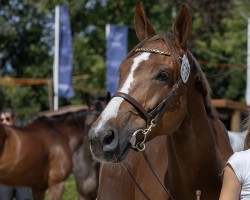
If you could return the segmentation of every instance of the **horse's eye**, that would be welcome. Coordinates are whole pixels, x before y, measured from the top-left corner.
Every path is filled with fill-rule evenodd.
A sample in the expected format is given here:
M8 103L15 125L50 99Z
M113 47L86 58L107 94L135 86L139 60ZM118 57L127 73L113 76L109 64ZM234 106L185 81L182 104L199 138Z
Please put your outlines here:
M159 73L157 77L157 80L164 82L168 81L169 79L169 74L167 72L163 71Z

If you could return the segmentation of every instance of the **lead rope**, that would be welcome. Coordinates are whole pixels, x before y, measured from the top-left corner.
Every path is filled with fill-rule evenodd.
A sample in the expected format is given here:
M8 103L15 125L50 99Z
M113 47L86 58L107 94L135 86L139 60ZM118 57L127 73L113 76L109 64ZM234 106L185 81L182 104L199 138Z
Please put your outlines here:
M122 162L122 166L123 165L130 176L130 177L136 186L137 188L141 193L143 195L145 199L150 200L151 200L141 188L134 178L126 165Z
M162 182L158 175L156 173L154 169L153 168L152 164L149 159L145 151L142 151L143 157L150 168L154 175L157 179L160 184L166 192L169 195L170 199L174 200L174 199L171 195L169 191Z
M148 157L145 152L146 151L142 151L143 157L151 170L152 171L154 175L157 179L168 195L169 195L170 199L174 200L170 193L163 183L162 182L159 177L154 170L152 165ZM151 200L142 189L136 181L126 165L122 161L122 164L125 168L130 177L136 186L137 188L141 193L144 197L145 199L150 200Z
M150 168L154 175L157 179L158 181L166 192L169 195L170 199L174 200L174 199L171 195L169 191L162 182L160 178L156 173L152 165L152 164L149 159L145 151L142 151L143 157ZM201 200L201 190L196 190L196 200Z
M170 199L174 200L174 198L173 198L168 190L162 182L159 177L154 170L152 165L148 157L145 152L146 151L142 151L143 155L143 157L153 173L161 185L168 194L170 198ZM142 189L139 185L134 178L132 174L129 170L127 166L122 161L122 164L126 170L132 180L136 186L138 190L139 190L146 200L151 200L147 195ZM201 200L201 190L196 190L196 200Z

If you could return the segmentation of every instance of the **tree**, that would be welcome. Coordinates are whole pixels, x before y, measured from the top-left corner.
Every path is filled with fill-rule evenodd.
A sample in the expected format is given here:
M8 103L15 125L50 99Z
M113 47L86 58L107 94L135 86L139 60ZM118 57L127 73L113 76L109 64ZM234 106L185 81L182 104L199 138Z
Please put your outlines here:
M50 39L51 37L45 28L48 22L48 18L38 11L36 7L33 6L26 1L22 2L12 0L10 1L1 1L0 24L1 33L0 36L0 71L3 77L4 76L28 78L34 77L38 78L51 76L51 68L52 58L50 54ZM31 86L27 88L15 86L17 87L3 85L1 88L3 94L8 97L8 101L3 103L2 105L14 107L17 111L17 114L27 119L29 115L43 109L48 108L48 101L43 101L44 97L48 96L46 87Z
M129 26L128 45L129 50L138 43L135 35L133 18L136 1L132 0L73 0L69 1L55 0L43 0L39 1L31 0L18 1L14 0L1 0L0 23L0 73L4 76L17 77L52 78L54 34L54 6L59 3L69 5L73 42L73 75L93 74L92 78L73 81L74 87L100 88L105 90L105 25L109 23ZM194 55L198 58L207 76L212 88L214 98L227 98L237 100L244 100L245 84L245 75L247 28L247 21L243 19L238 8L246 8L249 3L243 0L218 1L194 0L188 0L193 19L191 39L189 46ZM49 109L48 92L48 86L0 86L0 97L5 101L2 105L11 103L21 117L26 119L40 111ZM148 1L142 0L146 12L157 32L171 31L173 20L183 1L179 0L154 0ZM60 106L67 104L82 104L84 94L76 89L74 98L69 100L60 99ZM233 67L221 67L229 65ZM98 95L97 92L91 95Z

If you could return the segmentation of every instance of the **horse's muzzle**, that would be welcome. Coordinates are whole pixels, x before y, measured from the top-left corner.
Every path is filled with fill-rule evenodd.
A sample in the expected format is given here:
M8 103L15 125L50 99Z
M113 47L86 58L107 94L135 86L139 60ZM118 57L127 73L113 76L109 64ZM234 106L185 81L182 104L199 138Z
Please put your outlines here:
M114 158L115 159L117 151L118 151L118 147L119 141L118 143L119 137L118 139L118 134L115 130L109 129L103 129L98 131L97 132L95 128L91 128L89 132L89 138L91 150L92 154L100 161L109 162L113 162Z

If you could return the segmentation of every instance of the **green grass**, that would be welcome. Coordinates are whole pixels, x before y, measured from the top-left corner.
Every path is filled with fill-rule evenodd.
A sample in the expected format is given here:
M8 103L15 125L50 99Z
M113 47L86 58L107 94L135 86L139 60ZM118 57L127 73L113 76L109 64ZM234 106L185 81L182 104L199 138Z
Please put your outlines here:
M63 195L63 200L77 200L77 191L75 183L75 180L73 174L71 174L65 183L65 189ZM49 200L48 196L48 192L46 192L46 195L45 200Z

